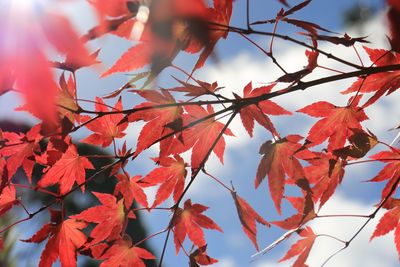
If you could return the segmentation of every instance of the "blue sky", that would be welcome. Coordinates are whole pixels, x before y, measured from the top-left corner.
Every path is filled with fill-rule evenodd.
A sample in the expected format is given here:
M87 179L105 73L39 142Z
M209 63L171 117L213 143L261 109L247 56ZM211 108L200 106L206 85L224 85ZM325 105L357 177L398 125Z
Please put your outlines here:
M238 267L243 266L266 267L277 266L276 261L283 256L295 238L285 241L269 253L250 264L250 255L255 253L254 247L242 231L230 193L222 188L207 176L200 174L188 194L192 201L211 207L206 213L223 228L224 234L214 231L205 231L210 256L221 260L214 267ZM237 138L226 138L227 146L225 157L225 164L221 165L215 156L211 156L206 166L207 171L228 184L232 181L240 194L259 211L262 216L268 220L280 220L292 214L289 206L285 204L284 217L279 217L273 207L266 183L254 192L254 177L260 158L258 151L261 144L271 138L270 133L256 126L254 138L250 139L237 118L233 123L231 128ZM207 66L196 74L198 78L211 82L216 80L222 86L226 87L222 92L229 96L231 91L241 94L244 86L251 80L255 87L272 81L282 74L271 65L271 61L237 35L230 34L227 41L220 42L217 47L219 62L208 61ZM322 210L326 214L344 213L353 214L368 214L373 210L373 206L379 199L379 185L359 182L372 178L381 164L368 164L348 168L343 183L338 190L338 195ZM347 250L332 260L327 266L349 267L354 266L397 266L398 262L392 233L385 237L368 242L377 221L376 218L362 233ZM322 26L338 32L355 32L351 29L343 29L341 23L342 12L357 1L342 0L330 1L316 0L295 17L317 22ZM278 98L273 100L290 110L294 111L317 100L327 100L343 106L347 98L337 93L349 85L351 81L343 81ZM364 124L385 141L390 143L396 133L386 131L397 124L400 113L396 105L400 100L399 93L386 98L367 111L372 120ZM104 79L98 79L98 72L83 70L78 73L78 89L80 97L91 99L95 96L104 94L121 85L128 77L124 74L117 75ZM349 238L363 221L355 218L349 220L315 221L311 225L321 233L330 233L338 237ZM299 70L306 64L303 48L278 41L274 50L278 59L290 70ZM274 117L273 120L282 135L297 133L305 136L309 128L315 121L299 114L292 117ZM105 37L100 42L91 44L93 48L100 46L104 47L101 54L104 65L109 66L132 44L114 37ZM340 244L321 238L311 253L310 266L318 266L332 253L339 248ZM252 20L272 18L280 7L276 1L257 0L252 2ZM378 12L365 28L363 33L380 46L385 46L382 14ZM151 149L129 166L130 174L145 174L154 167L148 157L157 155L156 149ZM164 228L170 219L161 210L143 216L151 234ZM283 232L275 227L269 229L258 227L259 233L258 240L261 248L266 246L281 236ZM164 262L168 267L187 266L187 259L182 252L176 257L171 238ZM16 106L17 100L15 95L9 94L0 98L0 117L15 116L10 105ZM85 10L85 3L79 7L80 13L75 11L77 6L71 5L69 10L77 24L89 26L92 22L91 17ZM233 25L244 26L245 1L237 0L234 5ZM354 51L324 44L319 47L326 50L334 49L334 53L355 61ZM196 58L181 54L174 63L186 69L191 69ZM134 147L140 124L133 124L128 130L127 142ZM159 257L165 235L161 235L151 240L151 246ZM135 103L130 96L126 94L123 107L129 107ZM381 8L382 1L358 1ZM160 82L167 82L172 72L167 70ZM320 62L334 67L338 65L320 57ZM26 114L20 114L17 119L32 121ZM318 71L309 78L311 79L328 73ZM268 40L254 37L261 44L267 44ZM82 131L76 138L82 138L87 132ZM290 266L289 260L278 266ZM155 192L150 190L149 196Z

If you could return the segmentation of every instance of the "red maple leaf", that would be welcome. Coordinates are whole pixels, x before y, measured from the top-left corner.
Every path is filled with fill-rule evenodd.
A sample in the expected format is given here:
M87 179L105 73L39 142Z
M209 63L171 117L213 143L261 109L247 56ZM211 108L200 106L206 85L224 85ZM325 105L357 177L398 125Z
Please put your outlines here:
M14 186L7 186L3 188L0 194L0 216L2 215L12 208L12 206L20 202L16 199L16 190Z
M266 114L275 115L290 115L291 113L270 100L265 100L258 103L257 105L255 104L245 107L240 110L240 115L243 125L251 137L253 136L254 121L256 121L265 128L271 132L275 136L279 136L272 122ZM250 82L244 87L243 94L243 98L249 98L261 96L261 95L270 93L275 84L260 87L252 89L252 83ZM236 97L240 99L237 95Z
M73 144L69 144L69 147L59 160L47 171L38 183L38 186L45 187L58 183L60 187L60 194L63 195L69 192L75 181L81 186L82 193L84 190L84 183L86 174L85 169L94 169L92 163L85 157L79 155L76 146Z
M349 88L342 92L344 94L353 93L351 92L369 93L374 92L374 94L362 107L366 107L372 104L377 100L384 94L388 95L392 93L397 90L400 86L400 71L396 70L397 71L391 71L368 75L366 78L360 78L355 81ZM373 49L366 47L363 48L368 54L371 61L378 67L383 66L398 64L400 63L400 54L386 50L382 49Z
M217 25L224 25L228 26L229 24L232 13L232 0L214 0L214 7L207 10L206 16L206 20ZM207 35L207 39L201 40L204 47L192 71L192 74L196 70L202 67L207 59L213 51L215 46L219 40L219 39L227 37L229 31L221 30L216 31L214 30L209 30ZM188 51L194 52L193 48L194 46L189 46Z
M307 161L311 164L311 165L304 168L305 174L310 184L314 184L312 190L313 194L312 195L315 202L320 201L319 207L321 208L326 202L333 194L338 186L341 182L343 178L345 172L344 167L346 162L330 154L319 153L315 153L316 157Z
M293 257L298 255L297 259L292 266L293 267L302 267L307 266L305 263L307 259L316 238L317 237L310 227L305 228L297 231L297 232L300 236L305 238L299 240L294 244L291 247L285 256L278 261L281 262L289 259Z
M76 101L76 89L75 82L72 75L69 76L68 81L66 81L64 73L60 76L59 82L60 88L59 88L56 101L59 106L58 111L62 117L66 116L71 122L74 122L77 115L73 111L77 111L79 107Z
M127 122L119 123L122 119L124 115L120 113L116 114L111 114L102 116L91 122L86 125L88 129L95 132L81 141L85 143L96 145L101 145L102 147L106 147L110 145L115 138L121 138L125 136L124 130L127 128L128 124ZM96 97L95 111L100 113L109 111L106 105L102 99L98 97ZM122 111L122 102L120 97L113 109L110 111Z
M145 149L164 136L171 133L182 126L179 124L180 118L183 111L181 107L174 106L162 108L150 108L154 106L166 104L176 104L175 100L171 94L166 90L157 91L155 90L146 90L142 91L134 91L149 101L139 104L134 108L143 109L129 115L128 118L129 122L143 120L147 122L140 132L136 149L135 154L138 154ZM160 145L160 157L168 155L172 145L173 136L161 140Z
M303 146L297 142L303 138L298 135L288 135L290 136L274 141L276 142L269 141L265 142L260 148L260 154L263 156L258 166L255 183L256 189L268 174L268 180L270 193L279 214L281 213L281 201L283 197L285 184L286 184L285 177L285 173L288 177L288 183L294 183L299 179L305 177L302 166L297 158L295 158L295 154Z
M156 184L161 184L156 194L156 198L152 206L152 207L156 207L169 197L173 192L173 198L176 203L181 196L183 192L184 188L185 180L187 173L186 169L187 165L179 155L175 155L174 158L168 157L156 159L161 167L157 168L153 170L145 177L144 176L143 182L153 185Z
M56 111L56 98L57 86L53 78L53 74L50 68L51 66L46 56L49 47L55 48L55 50L68 56L72 62L79 64L84 63L90 59L89 55L67 18L61 15L49 12L44 6L40 4L31 9L8 8L1 10L0 32L1 36L7 36L7 42L1 45L0 56L2 63L0 69L0 81L15 80L15 88L21 92L26 103L25 108L34 115L46 122L53 123L57 122ZM20 17L25 18L22 24ZM35 13L40 11L40 17ZM33 68L31 62L36 62ZM43 96L46 96L46 101L43 101Z
M257 234L256 222L265 225L266 227L270 227L270 224L259 215L244 199L237 195L237 193L233 191L232 194L241 224L242 224L242 228L246 235L247 235L258 251L259 249L256 238Z
M391 231L395 229L394 235L394 239L397 251L400 256L400 200L398 199L391 198L384 203L384 208L389 210L380 218L375 230L370 239L371 240L376 237L385 235Z
M116 176L119 181L116 186L114 192L114 196L119 192L121 193L124 199L125 208L129 209L133 203L134 199L140 204L144 207L148 207L147 197L142 188L148 185L142 180L140 175L136 175L129 179L126 173L122 174L117 174Z
M192 76L192 78L198 85L191 84L187 82L182 81L176 78L174 79L177 81L182 85L180 86L169 89L169 91L182 92L186 92L185 96L199 97L200 96L209 94L213 95L219 89L217 82L213 82L212 84L199 80L195 79Z
M314 145L320 144L328 138L328 150L331 151L337 149L342 148L349 137L353 135L354 131L351 129L362 129L360 122L368 119L368 118L363 109L357 106L362 96L359 95L354 98L350 98L348 105L343 107L339 107L324 101L314 103L303 108L297 111L316 117L320 117L324 118L320 120L313 125L308 134L307 139L309 141Z
M392 189L392 188L398 181L400 174L400 150L399 150L391 146L391 151L383 151L376 154L370 156L371 159L386 163L386 166L373 178L368 181L375 182L381 182L387 180L389 180L382 191L382 199L386 198Z
M210 153L211 148L212 149L222 164L225 147L225 141L222 135L214 147L213 146L215 141L225 126L225 125L214 118L204 119L208 116L214 114L214 108L210 105L207 106L207 110L200 106L194 105L189 105L184 108L188 113L183 115L183 125L185 126L196 121L201 121L201 122L182 132L182 138L183 142L177 139L174 140L172 153L181 153L191 148L192 148L191 161L191 166L192 170L196 170L201 166L202 162L205 162ZM230 129L226 128L223 134L227 135L234 136Z
M64 221L60 218L61 212L50 210L51 214L51 222L46 224L35 234L31 238L21 241L28 242L40 243L49 237L50 237L42 253L39 264L39 267L51 267L55 261L60 257L61 267L73 267L77 266L76 262L77 258L77 250L85 244L87 239L85 235L81 230L87 226L87 224L83 222L79 222L73 219L68 219Z
M35 162L34 156L40 151L39 142L42 138L40 134L41 127L40 123L28 131L25 135L21 133L19 134L11 132L3 132L3 136L5 145L4 147L0 148L0 155L6 158L7 165L8 179L10 179L16 172L18 168L22 166L25 173L28 178L29 182L31 182L32 173Z
M89 208L78 214L70 217L74 219L97 224L91 232L89 236L93 239L87 246L93 245L98 243L104 240L108 241L112 241L118 239L123 229L123 226L126 219L126 214L124 208L123 199L117 201L114 195L104 193L92 192L98 199L102 205Z
M200 267L200 265L211 265L219 261L207 255L206 248L207 250L207 245L198 248L189 255L189 267Z
M116 72L123 72L136 70L141 68L151 63L151 56L153 52L152 46L148 43L141 43L137 45L132 47L123 54L112 67L101 75L101 77L105 77Z
M155 256L145 249L138 247L132 246L132 242L129 240L119 239L114 242L112 246L106 250L104 254L97 259L104 260L100 265L100 267L129 267L133 266L138 267L146 267L144 259L149 260L155 259Z
M189 199L184 202L184 208L178 208L175 213L175 215L172 220L172 230L174 234L174 239L176 251L177 255L181 247L187 235L188 235L193 244L199 247L202 247L206 245L202 228L213 229L223 232L221 228L213 221L208 217L202 214L202 213L208 209L208 207L198 204L192 204L191 200Z

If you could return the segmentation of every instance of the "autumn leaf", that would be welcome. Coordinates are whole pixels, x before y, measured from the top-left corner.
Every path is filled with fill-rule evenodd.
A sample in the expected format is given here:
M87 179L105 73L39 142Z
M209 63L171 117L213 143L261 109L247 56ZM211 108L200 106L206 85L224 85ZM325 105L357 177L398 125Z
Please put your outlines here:
M314 202L320 201L319 208L321 208L329 199L334 193L337 187L341 182L344 176L345 171L344 168L346 162L330 154L319 153L315 153L316 157L307 161L312 164L304 168L305 174L310 184L314 184L312 189Z
M67 150L62 156L44 175L38 183L38 186L42 187L46 187L58 183L60 187L60 194L63 195L69 192L75 181L81 186L82 193L84 191L85 169L94 169L92 163L85 157L79 155L76 147L74 144L70 144Z
M100 267L129 267L133 266L138 267L146 267L144 260L150 260L155 259L155 256L145 249L138 247L132 246L132 242L129 240L119 239L113 243L111 247L107 249L103 255L99 259L104 260L100 265Z
M372 104L380 98L384 94L388 95L392 93L397 90L400 86L400 71L391 71L373 74L366 76L368 77L359 78L348 88L341 93L346 94L355 92L364 93L375 93L371 97L362 107L366 107ZM367 47L363 47L369 56L370 59L377 67L391 65L400 63L400 55L397 53L382 49L372 49Z
M202 81L195 79L192 76L192 80L193 78L197 84L197 85L182 81L176 78L174 79L182 85L180 86L169 89L169 91L180 92L186 92L185 96L198 97L204 95L210 94L212 95L219 89L217 82L213 82L212 84Z
M127 128L128 124L127 122L120 123L124 116L122 113L112 114L102 116L91 122L85 125L88 129L94 132L94 133L80 141L86 143L97 145L101 145L102 147L106 147L110 145L115 138L121 138L125 136L124 130ZM96 97L96 101L95 108L96 112L108 112L109 110L104 102L100 97ZM114 107L111 111L122 111L122 102L120 98L117 102Z
M370 241L376 237L382 236L388 234L390 231L395 230L394 235L394 239L397 251L400 256L400 206L399 199L390 198L384 205L384 208L388 210L380 219L378 224L376 226L375 230L370 239Z
M18 204L19 202L16 198L16 190L14 186L7 186L3 188L0 194L0 216L7 212L9 210L14 206L12 205Z
M211 23L215 23L221 25L229 25L232 12L232 1L228 0L214 0L214 8L209 8L206 17L206 21L210 21ZM229 31L219 30L221 31L211 31L211 29L208 33L208 37L206 41L203 45L204 47L192 71L192 74L198 69L202 67L207 59L213 51L215 46L219 40L219 39L227 37Z
M362 96L357 96L354 98L350 98L348 105L343 107L339 107L324 101L314 103L303 108L297 111L316 117L323 117L318 122L313 125L308 134L307 139L309 141L314 145L320 144L328 138L328 150L331 151L335 149L342 148L349 137L353 135L353 129L362 129L361 122L368 119L368 118L363 109L357 106Z
M266 114L275 115L290 115L291 113L270 100L263 100L265 101L260 101L257 105L255 104L240 109L240 117L244 126L251 138L253 135L254 121L256 121L265 128L269 131L275 136L279 136L272 122ZM260 87L252 89L252 83L250 82L244 87L243 94L243 98L251 98L261 96L261 95L270 93L275 84ZM236 95L236 98L240 99L242 98Z
M199 123L182 132L182 136L183 142L176 139L174 145L175 149L170 153L181 153L191 148L192 148L191 161L191 166L192 170L196 170L201 166L202 162L205 162L211 149L212 149L222 164L225 147L225 141L222 135L215 146L212 147L215 141L221 133L225 126L225 125L214 118L204 119L204 118L213 114L214 114L214 108L210 105L207 106L207 110L200 106L195 105L185 106L186 113L183 117L183 125L185 126L195 121L204 120ZM234 136L230 129L226 128L222 134Z
M369 157L374 160L386 163L385 167L373 178L368 181L373 182L381 182L387 180L389 180L382 191L382 199L386 198L389 194L393 187L398 181L400 173L400 151L392 146L390 151L385 151L379 152Z
M249 204L249 203L239 196L238 196L236 192L232 191L231 193L235 203L236 208L238 213L239 219L242 225L242 229L249 238L259 252L259 247L257 243L257 233L256 222L260 223L267 227L270 227L270 224L259 215Z
M270 193L278 213L281 214L281 202L284 193L284 189L286 182L293 183L297 180L305 177L302 166L299 161L295 156L295 153L301 149L302 145L298 143L303 137L296 135L290 135L286 137L275 141L274 142L270 141L265 142L260 148L259 153L263 156L259 164L256 176L255 185L256 189L268 174L268 180ZM288 181L284 181L287 174Z
M185 201L183 209L179 207L176 211L171 223L172 230L174 234L174 239L176 251L177 255L187 235L194 245L201 247L205 246L206 242L204 238L204 234L202 228L218 230L218 231L223 232L221 228L213 221L208 217L202 214L202 213L208 209L208 207L198 204L192 204L191 200L189 199Z
M189 267L198 267L206 265L211 265L219 261L207 255L206 248L207 250L207 245L198 248L189 255Z
M59 257L62 267L73 267L77 266L76 262L77 258L77 250L85 244L87 239L85 235L81 230L87 226L87 224L83 222L79 222L73 219L68 219L64 221L58 221L61 219L54 214L61 214L53 211L52 214L52 222L44 225L39 231L30 238L22 241L29 242L40 243L49 237L50 237L40 258L39 267L50 267Z
M108 70L101 75L102 78L107 76L116 72L123 72L136 70L141 68L151 63L151 57L153 52L152 47L149 43L140 43L137 45L132 47L124 53L116 63Z
M7 37L8 41L1 46L0 55L2 62L0 69L0 81L5 81L5 77L12 75L15 80L15 87L22 95L25 102L24 109L28 111L43 121L47 124L57 124L56 105L57 85L54 80L50 64L46 56L49 48L53 48L57 52L69 56L71 62L78 63L84 62L90 58L87 50L82 43L67 18L59 14L49 12L45 5L37 5L37 9L11 8L10 10L6 8L0 13L1 21L0 34ZM22 24L20 17L25 18ZM46 96L46 101L43 101L43 96ZM41 12L39 17L36 12ZM32 68L32 62L36 62Z
M135 153L136 155L146 149L163 136L172 133L175 128L179 128L179 123L183 109L178 106L174 106L162 108L150 108L154 106L166 104L175 104L176 102L172 95L166 90L157 91L155 90L146 90L142 91L134 91L144 98L149 100L134 107L138 109L143 109L132 113L128 117L128 121L133 122L142 120L147 122L140 132L138 139L137 147ZM173 136L160 140L160 157L169 155L172 147Z
M143 178L143 182L152 185L161 184L157 191L155 200L152 207L155 207L164 202L172 193L175 203L178 201L182 194L184 189L185 179L187 173L186 169L187 165L179 155L175 155L174 158L168 157L156 159L161 166L153 170Z
M126 217L126 215L124 210L123 199L117 201L114 195L104 193L92 192L96 197L100 201L102 205L93 207L91 207L76 215L70 217L74 219L97 224L91 232L89 237L93 238L87 246L96 244L104 240L108 241L112 241L118 239L123 229L123 227Z
M311 250L315 240L317 236L312 230L309 226L305 228L297 231L297 233L304 238L299 240L294 244L293 244L285 256L278 261L280 262L285 261L289 259L298 255L298 257L292 266L293 267L301 267L308 266L305 264Z
M126 209L130 209L131 205L133 204L133 200L135 200L144 207L148 207L147 197L143 189L143 188L147 186L140 175L137 175L130 178L125 174L117 174L116 177L119 181L115 187L114 194L115 196L119 192L121 193L124 199L124 202Z
M69 76L68 81L66 81L64 72L60 77L59 82L60 88L59 88L56 101L59 106L58 111L62 117L66 116L72 123L75 121L76 113L75 115L74 111L77 111L79 107L75 99L76 97L76 89L75 82L73 79L73 75Z
M30 183L31 181L33 168L35 163L34 156L40 151L39 142L42 138L41 133L40 135L41 125L39 124L30 129L26 134L19 134L12 132L3 132L3 136L5 145L4 147L0 148L0 155L6 158L6 165L8 176L8 180L12 178L18 169L21 165Z

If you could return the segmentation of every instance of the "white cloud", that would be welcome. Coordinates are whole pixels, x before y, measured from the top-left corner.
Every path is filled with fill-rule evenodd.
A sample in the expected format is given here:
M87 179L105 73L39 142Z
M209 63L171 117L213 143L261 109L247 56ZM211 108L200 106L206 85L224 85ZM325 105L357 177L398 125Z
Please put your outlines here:
M212 266L219 267L237 267L237 265L235 265L234 259L230 257L225 257L227 258L221 258L218 263L217 263Z

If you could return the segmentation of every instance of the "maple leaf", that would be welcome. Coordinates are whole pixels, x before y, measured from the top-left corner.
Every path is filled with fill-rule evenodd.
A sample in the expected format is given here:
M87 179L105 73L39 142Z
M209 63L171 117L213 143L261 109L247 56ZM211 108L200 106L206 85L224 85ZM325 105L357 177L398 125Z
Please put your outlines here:
M124 198L124 203L126 208L129 209L133 203L133 200L136 199L136 201L144 207L148 207L147 197L143 190L146 185L142 180L140 175L135 176L129 179L126 174L117 174L116 177L119 181L116 186L114 191L114 195L119 192L121 193Z
M354 92L365 93L369 93L374 92L374 94L362 107L366 107L372 104L380 98L384 94L388 95L392 93L397 90L400 86L400 71L390 71L382 73L373 74L369 75L365 78L360 78L355 81L351 86L341 93L346 94ZM370 59L377 67L398 64L400 63L400 55L397 53L382 49L373 49L363 46L364 50L366 51Z
M339 149L333 150L333 154L342 158L343 159L356 159L364 157L378 142L377 137L372 133L370 131L366 132L362 130L358 129L352 129L353 133L348 139L349 145Z
M131 71L139 69L151 63L151 58L153 50L150 44L146 43L140 43L137 45L132 47L123 54L112 67L101 75L101 77L105 77L116 72L120 72Z
M204 246L198 248L189 255L189 266L192 267L200 267L200 265L211 265L219 261L207 255L206 248L207 250L207 245Z
M121 112L116 114L111 114L102 116L91 122L85 125L88 129L94 132L94 133L85 138L81 142L87 143L95 145L101 145L102 147L106 147L110 145L115 138L121 138L125 136L124 130L127 128L128 124L127 122L119 123L122 119L124 115ZM96 112L107 112L109 111L104 102L100 97L96 97L96 101L95 108ZM110 111L122 111L122 102L120 97L113 109Z
M336 106L328 102L323 101L314 103L303 108L297 111L316 117L320 117L324 118L314 124L308 133L307 140L311 142L311 145L318 145L328 139L328 150L330 151L343 147L346 141L346 139L353 135L353 129L362 129L360 122L368 119L368 118L363 109L357 106L362 96L359 95L354 98L350 98L347 106L341 107Z
M41 129L41 125L39 124L35 126L25 134L19 134L11 132L3 132L3 136L5 145L4 147L0 148L0 156L6 157L8 178L9 180L15 174L18 168L22 166L23 169L30 183L31 181L32 173L35 162L34 159L35 155L40 151L39 141L40 141L42 137L40 134Z
M93 239L87 246L93 245L98 243L104 240L108 241L112 241L119 238L122 231L126 216L124 209L123 199L117 201L114 195L104 193L92 192L96 197L100 201L102 205L89 208L80 213L76 215L70 217L74 219L97 224L91 232L89 236Z
M63 72L59 79L60 89L61 90L58 90L57 100L56 101L59 106L58 111L62 117L66 116L71 122L75 121L76 114L73 112L78 110L80 108L79 107L75 99L76 97L76 89L75 82L73 79L73 75L69 76L68 81L66 81L64 73Z
M40 257L39 267L51 267L55 261L60 257L61 267L73 267L77 266L76 262L77 258L77 250L85 244L87 239L85 235L81 230L87 226L86 223L77 221L73 219L68 219L64 221L60 218L61 212L50 210L52 222L46 224L35 234L31 238L21 241L28 242L40 243L49 237L50 237Z
M19 200L16 199L16 190L14 186L7 186L3 188L0 194L0 216L2 215L12 208L12 206L19 203Z
M137 108L150 108L148 109L140 110L129 115L128 120L129 122L143 120L147 122L140 132L135 153L136 155L151 145L165 135L169 134L175 130L174 128L179 128L179 122L183 111L181 107L174 106L162 108L155 108L153 109L150 107L165 104L172 104L176 103L172 95L166 90L157 91L153 90L147 90L143 91L134 91L149 101L140 104L134 107ZM160 141L160 157L168 155L172 145L173 136Z
M311 165L304 168L305 175L310 183L314 185L312 189L313 194L313 198L315 202L320 201L319 208L321 208L326 202L331 197L342 180L345 172L344 167L346 165L346 161L340 160L342 159L336 157L331 154L316 153L316 158L308 160Z
M213 221L208 217L202 214L202 213L208 209L208 207L198 204L192 204L191 200L189 199L184 202L184 208L178 208L175 213L174 217L173 217L171 226L174 234L174 241L177 255L181 247L187 235L188 235L193 244L199 247L202 247L206 245L202 228L218 230L218 231L223 232L221 228Z
M131 240L118 239L118 240L114 242L112 246L106 250L104 254L98 259L104 260L100 265L100 267L129 267L133 266L138 267L146 267L144 259L149 260L155 259L155 256L145 249L138 247L132 246Z
M389 180L382 191L382 199L386 198L392 189L392 188L398 181L400 173L400 150L399 150L391 146L391 151L383 151L376 154L370 156L371 159L386 163L386 166L373 178L368 181L373 182L381 182L387 180Z
M155 200L152 207L156 207L164 201L173 193L173 198L176 204L182 194L184 189L185 179L187 173L186 169L187 165L179 155L174 155L174 158L169 157L156 159L158 163L162 166L153 170L147 175L143 178L143 182L153 185L156 184L161 184L157 191Z
M2 63L0 70L0 81L6 81L5 77L9 77L11 73L12 79L15 80L15 87L22 95L26 103L24 108L42 120L47 124L54 124L57 122L56 109L56 102L57 86L53 78L53 74L50 68L51 66L46 56L49 47L55 48L56 51L68 55L72 62L77 63L82 63L89 59L89 55L67 18L61 15L49 12L44 5L39 4L33 9L28 11L24 9L13 8L9 9L3 9L0 15L1 18L0 35L9 37L7 43L2 44L0 51L0 56ZM25 18L22 24L20 17ZM40 11L40 17L35 13ZM32 62L35 62L35 67L32 67ZM46 96L46 101L43 101L43 96ZM22 14L21 10L27 11Z
M84 191L85 169L94 169L92 163L85 157L83 157L78 154L76 146L73 144L69 144L69 147L59 160L47 171L38 183L38 186L45 187L58 183L60 187L60 194L63 195L69 192L73 185L75 181L81 186L82 193Z
M206 20L212 23L216 23L218 25L229 25L230 20L232 13L232 0L214 0L214 8L209 8L206 16ZM203 45L204 47L192 71L192 74L198 69L202 67L207 59L213 51L215 46L219 40L219 39L227 37L229 31L219 30L221 31L216 31L208 30L208 38L204 40Z
M254 121L256 121L265 128L271 132L275 136L279 136L272 122L266 114L275 115L290 115L291 113L270 100L265 100L258 103L257 105L255 104L240 109L240 115L243 125L248 133L252 137L253 135ZM249 98L261 96L261 95L270 93L275 84L260 87L252 89L252 83L250 82L244 87L243 94L243 98ZM236 98L241 99L238 95Z
M182 92L186 92L185 96L199 97L200 96L209 94L213 95L219 89L217 82L213 82L212 84L199 80L195 79L192 76L192 78L198 85L191 84L187 82L182 81L176 78L174 78L175 80L179 82L182 86L169 89L169 91Z
M236 208L238 213L239 219L242 225L242 229L249 238L259 252L259 247L256 239L257 233L256 222L265 225L266 227L270 227L270 224L259 215L244 199L237 195L236 191L232 191L231 193L235 203Z
M297 181L298 186L301 186L303 195L302 197L292 197L286 196L285 199L289 201L289 202L297 211L297 213L281 221L276 221L270 222L273 224L283 229L291 231L295 231L305 224L309 221L315 218L317 215L315 211L313 199L313 193L306 179L301 179Z
M288 177L288 182L293 183L297 180L305 177L302 166L297 158L295 158L295 154L303 146L297 142L303 138L298 135L290 135L275 141L276 142L269 141L265 142L260 148L259 153L263 156L259 164L256 176L255 185L256 189L268 174L268 180L270 193L278 213L281 214L281 202L284 193L285 179L285 173Z
M200 106L194 105L184 106L187 113L183 115L183 126L187 125L195 121L204 120L182 132L182 137L183 143L175 138L172 153L181 153L191 148L192 148L191 161L191 166L192 170L196 170L201 166L202 162L205 162L209 154L211 148L222 164L225 147L225 141L222 135L215 146L212 147L215 141L221 133L225 126L225 125L214 118L204 119L206 117L214 114L214 108L210 105L207 106L207 110ZM223 134L227 135L234 136L230 129L226 128Z
M308 266L305 263L307 259L316 238L317 237L310 227L306 227L306 228L298 230L297 232L300 236L305 238L299 240L294 244L291 247L285 256L278 261L280 262L285 261L289 259L298 255L297 259L292 266L293 267L301 267Z
M382 236L388 234L390 231L395 230L394 235L394 239L397 251L400 256L400 199L389 198L386 202L383 207L388 210L380 219L370 239L370 241L376 237Z

